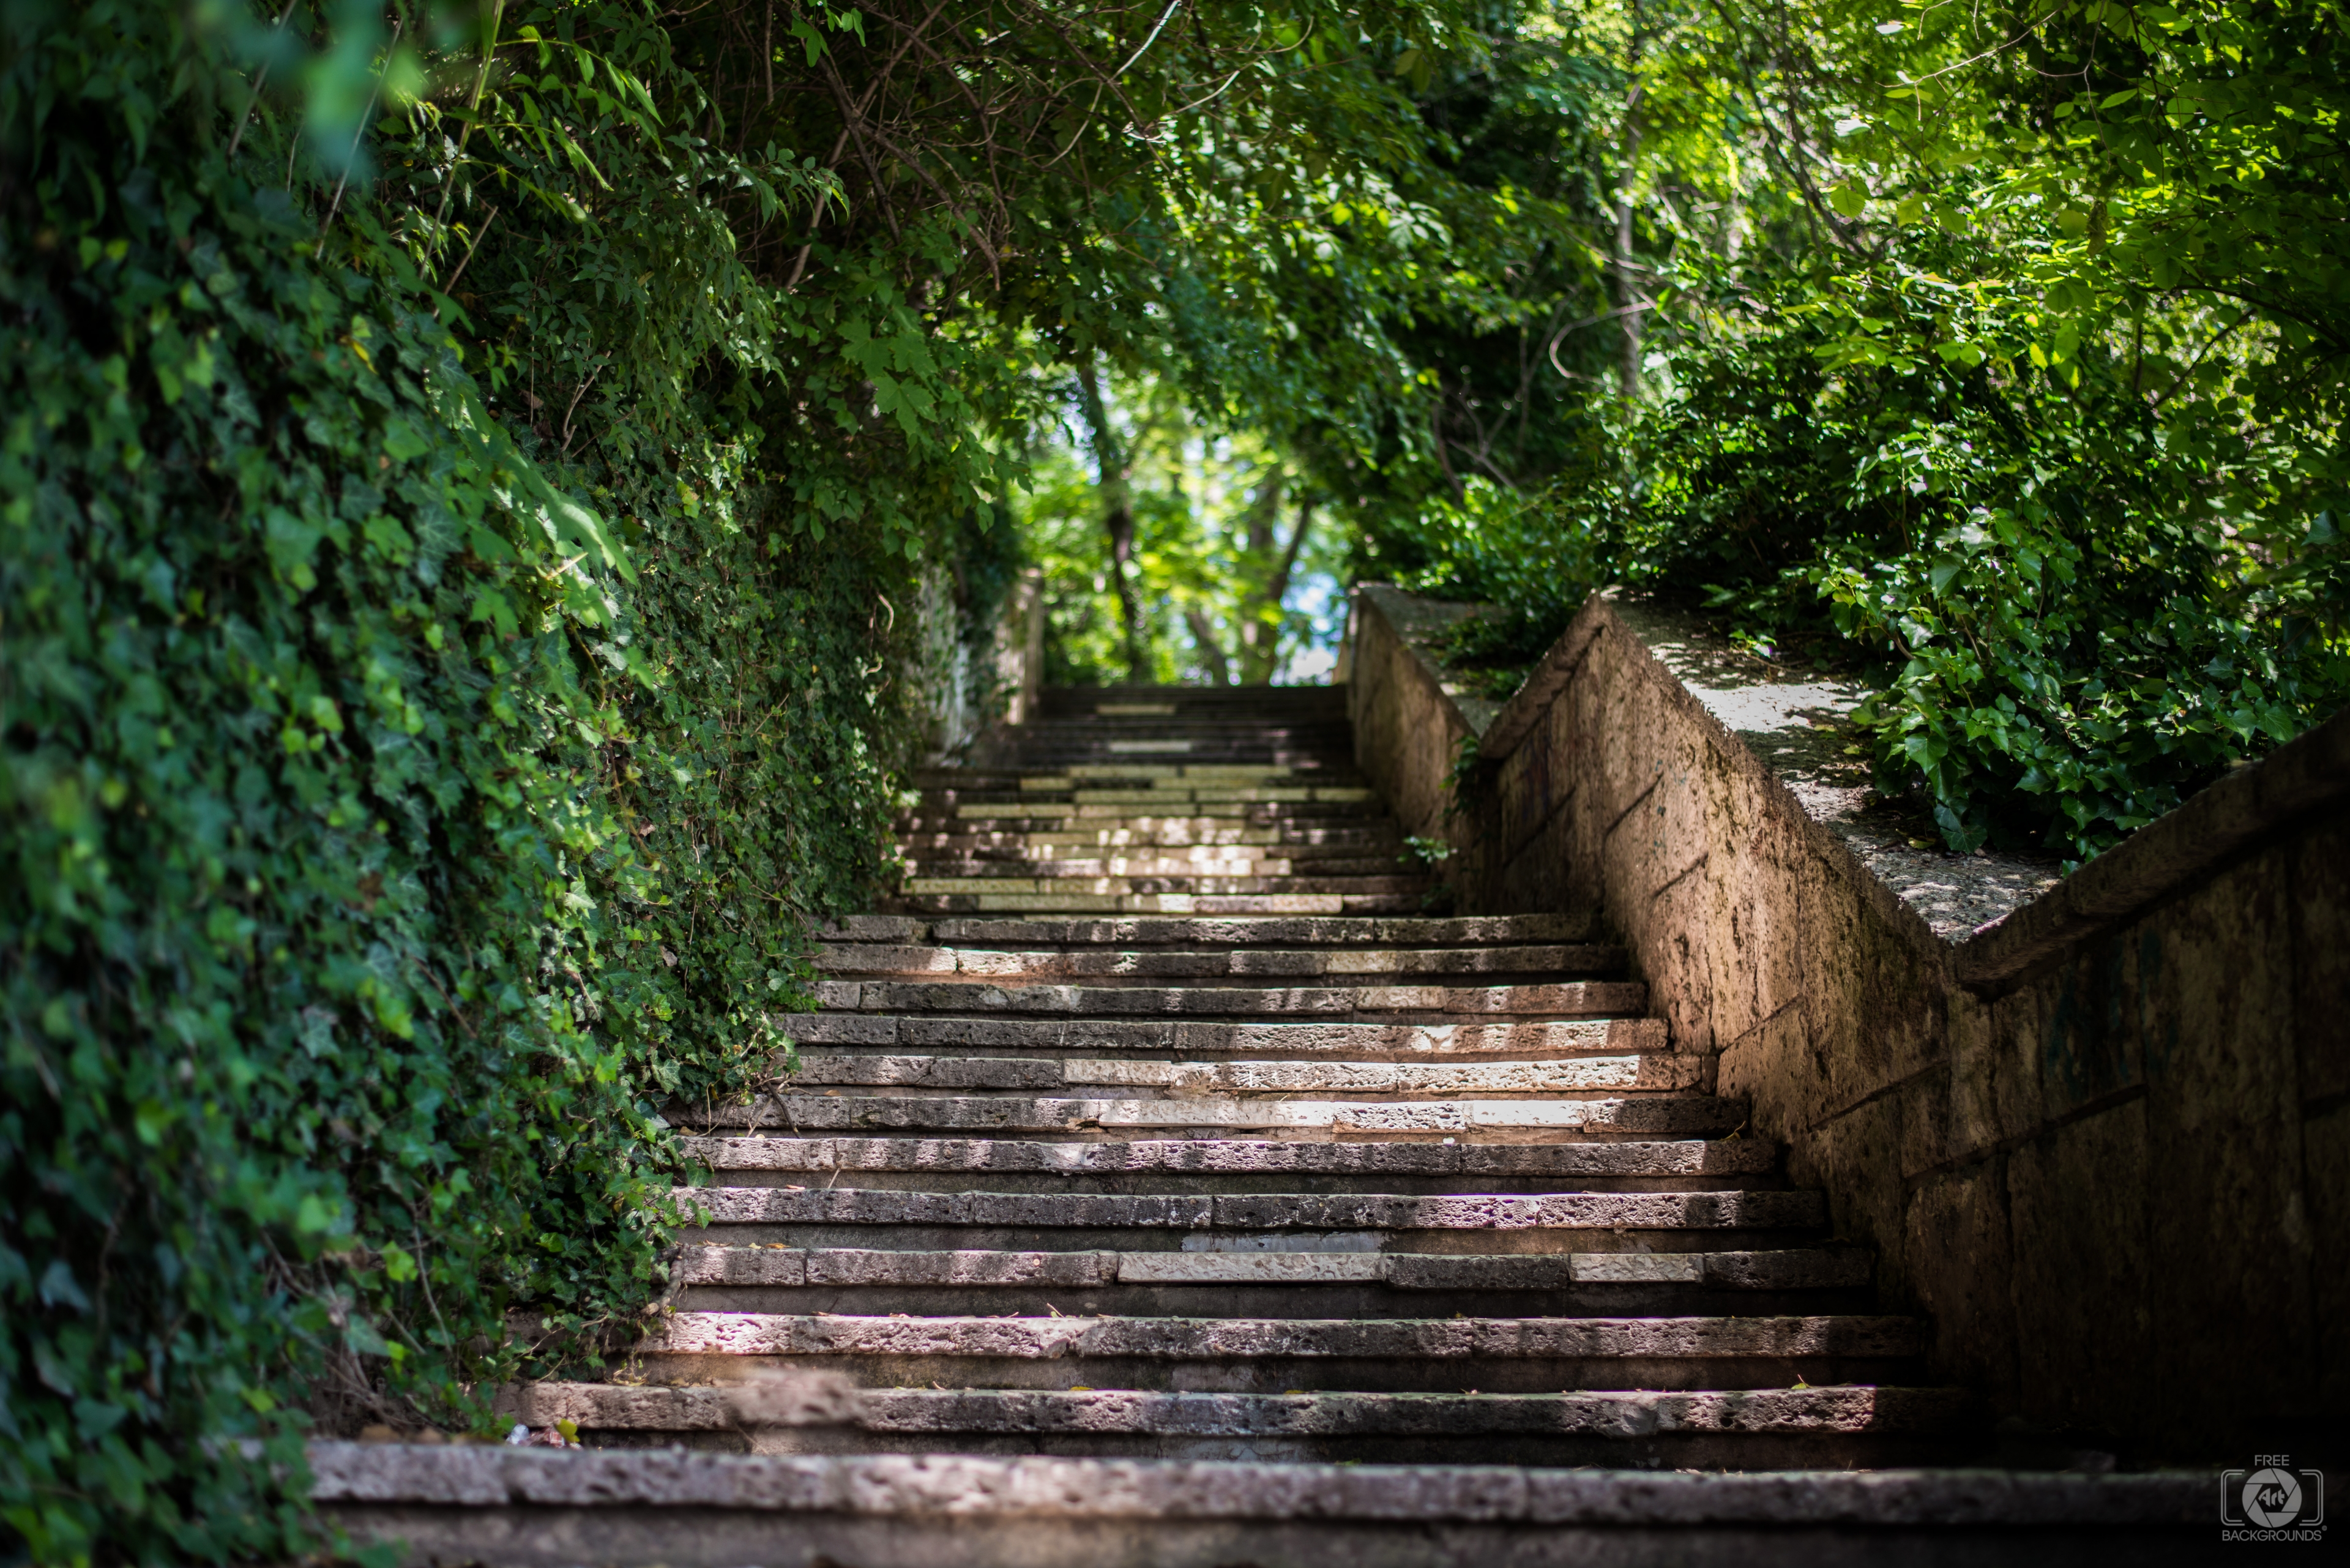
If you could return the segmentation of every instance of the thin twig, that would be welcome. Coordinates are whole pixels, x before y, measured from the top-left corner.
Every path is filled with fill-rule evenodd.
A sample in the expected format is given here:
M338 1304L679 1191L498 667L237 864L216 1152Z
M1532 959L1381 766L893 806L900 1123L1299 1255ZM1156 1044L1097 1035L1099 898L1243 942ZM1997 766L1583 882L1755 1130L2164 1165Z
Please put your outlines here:
M265 85L273 60L265 60L255 78L246 104L227 149L227 157L234 160L252 115ZM288 0L273 28L273 36L284 31L296 0Z
M609 360L609 354L597 364L577 389L567 408L562 431L563 441L559 455L567 458L572 437L572 420L577 408L596 378Z
M494 0L491 29L484 48L475 83L468 102L467 116L432 226L434 234L439 235L452 190L456 171L463 160L485 88L487 76L493 63L501 30L504 0Z
M445 296L450 294L468 265L482 239L500 212L500 208L494 204L475 232L464 255L447 281L440 286L438 291Z
M372 122L390 61L407 18L403 16L395 25L383 64L380 68L367 106L355 130L328 213L320 226L319 234L323 235L336 219L360 143L368 128Z

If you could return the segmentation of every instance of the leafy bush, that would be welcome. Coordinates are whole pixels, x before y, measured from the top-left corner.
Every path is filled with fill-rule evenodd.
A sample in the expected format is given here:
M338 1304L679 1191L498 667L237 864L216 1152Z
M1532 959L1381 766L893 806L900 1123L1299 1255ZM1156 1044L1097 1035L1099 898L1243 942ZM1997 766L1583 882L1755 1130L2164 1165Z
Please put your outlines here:
M2195 419L2166 425L2131 389L2143 367L2091 342L2064 378L2031 366L2022 313L1953 309L1935 269L1916 262L1899 281L1830 301L1800 282L1752 275L1739 279L1751 313L1741 328L1682 348L1665 393L1617 423L1607 456L1563 475L1538 498L1478 491L1422 536L1434 554L1418 585L1492 600L1510 614L1467 627L1458 655L1513 670L1546 647L1592 587L1616 580L1711 605L1751 646L1867 670L1885 688L1863 711L1885 790L1920 790L1954 851L1992 841L2085 857L2162 813L2231 763L2293 735L2350 699L2350 649L2344 644L2345 556L2331 508L2303 513L2298 538L2211 504L2214 494L2280 489L2305 457L2290 425L2230 445ZM1931 345L1956 340L1977 352L1944 358Z
M658 1302L681 1165L660 1107L742 1096L786 1067L812 919L864 900L881 868L893 772L922 737L917 654L975 634L1019 567L1003 524L1043 358L1186 365L1195 391L1263 359L1256 347L1301 336L1256 268L1278 229L1295 268L1318 269L1319 236L1284 234L1298 192L1367 202L1360 228L1385 232L1392 174L1419 156L1386 62L1458 20L1446 4L1323 8L1269 26L1257 6L1203 0L1174 28L1159 7L718 3L661 11L635 0L0 1L0 1553L52 1562L293 1557L316 1545L299 1501L306 1430L484 1427L493 1386L597 1351ZM1165 299L1226 297L1248 299L1186 348ZM1331 403L1364 423L1383 398L1330 374ZM1314 338L1355 364L1360 306ZM951 580L966 626L916 626Z
M1870 1L1804 11L1659 13L1602 0L1575 9L1578 58L1601 60L1608 91L1562 98L1558 124L1604 130L1590 174L1618 191L1612 242L1642 327L1616 327L1622 381L1552 417L1544 482L1509 491L1464 483L1452 502L1374 530L1372 555L1418 587L1493 600L1508 613L1465 628L1458 652L1507 675L1544 647L1593 586L1617 580L1714 607L1750 645L1863 669L1883 690L1864 711L1882 789L1919 794L1954 851L1995 842L2085 858L2350 699L2350 566L2341 535L2350 475L2339 443L2346 381L2341 211L2350 155L2339 134L2350 38L2334 5L1909 8ZM1594 379L1557 353L1611 312L1587 290L1575 322L1549 339L1552 369L1568 384ZM1526 418L1528 394L1482 409L1481 431Z
M494 412L553 358L524 333L487 346L331 153L358 145L354 121L300 130L333 83L238 117L252 94L228 18L198 7L16 5L7 10L0 387L0 705L5 705L5 1064L0 1064L0 1531L39 1562L280 1556L304 1549L299 1438L313 1421L480 1424L488 1385L658 1293L671 1188L684 1175L657 1107L672 1096L734 1096L772 1065L770 1015L802 1004L806 920L858 898L877 863L894 718L875 694L890 649L868 629L872 598L910 569L856 539L814 552L792 515L745 478L757 441L711 405L725 378L690 375L742 322L706 305L727 279L723 225L677 290L704 318L541 278L525 328L564 320L573 347L612 355L644 332L595 462L567 461L551 431ZM488 283L546 262L522 240L473 264ZM508 1339L509 1314L529 1307L556 1334L542 1345Z

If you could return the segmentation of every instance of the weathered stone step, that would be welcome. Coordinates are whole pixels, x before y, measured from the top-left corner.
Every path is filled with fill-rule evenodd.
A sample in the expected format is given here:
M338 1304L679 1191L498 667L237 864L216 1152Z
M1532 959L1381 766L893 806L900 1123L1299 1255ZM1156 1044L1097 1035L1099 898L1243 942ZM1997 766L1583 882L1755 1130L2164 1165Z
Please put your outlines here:
M1484 986L1300 986L1280 987L1180 986L1084 986L1045 983L974 985L924 982L829 981L812 988L818 1005L830 1010L900 1012L933 1011L1087 1014L1188 1014L1232 1017L1263 1014L1355 1016L1395 1012L1424 1012L1460 1016L1522 1014L1565 1017L1638 1014L1647 1005L1647 987L1632 981L1572 981L1549 984Z
M1513 1232L1555 1231L1647 1232L1816 1230L1825 1223L1823 1201L1815 1190L1753 1190L1523 1194L1232 1193L1171 1194L883 1190L845 1188L798 1189L761 1186L678 1189L677 1202L707 1214L710 1226L840 1225L1128 1230L1143 1232L1235 1232L1234 1247L1276 1251L1253 1237L1272 1231L1315 1231L1366 1235L1360 1250L1376 1251L1388 1245L1375 1233L1431 1231ZM1139 1251L1185 1243L1138 1240Z
M942 1176L1039 1174L1057 1183L1080 1176L1139 1179L1170 1177L1312 1178L1550 1180L1648 1179L1722 1179L1766 1174L1775 1167L1775 1152L1758 1139L1534 1145L1209 1139L1055 1143L983 1139L749 1137L690 1137L681 1142L686 1155L718 1171L903 1173Z
M1662 1095L1644 1099L1607 1098L1525 1100L1332 1101L1205 1096L1197 1098L1016 1097L907 1094L836 1095L763 1096L747 1105L710 1107L702 1116L711 1126L780 1126L805 1131L908 1128L995 1132L1113 1130L1123 1128L1265 1129L1365 1136L1461 1136L1703 1135L1732 1132L1747 1120L1746 1105L1711 1096Z
M1186 947L1423 949L1583 942L1596 940L1600 922L1587 912L1496 917L1436 918L1212 918L926 919L892 915L853 915L818 929L817 934L830 940L899 944L934 943L966 948L1145 948Z
M1952 1389L1861 1386L1674 1392L1462 1393L1306 1392L1278 1394L1090 1389L866 1389L854 1428L764 1428L758 1447L766 1451L840 1451L857 1449L859 1438L963 1444L975 1438L1065 1438L1114 1452L1139 1453L1139 1445L1100 1441L1114 1438L1291 1439L1315 1445L1333 1439L1575 1438L1586 1463L1628 1462L1607 1449L1638 1442L1648 1458L1735 1460L1753 1438L1958 1436L1980 1429L1982 1411L1968 1395ZM672 1388L572 1383L537 1385L521 1392L509 1407L536 1426L568 1418L588 1434L631 1432L691 1439L693 1434L728 1435L739 1430L727 1390L714 1387ZM1492 1456L1506 1462L1525 1451L1505 1448ZM1819 1456L1855 1449L1840 1443L1820 1447Z
M701 1245L683 1249L671 1269L671 1281L681 1285L1057 1287L1087 1289L1125 1283L1312 1286L1374 1282L1408 1292L1565 1292L1582 1285L1692 1285L1741 1293L1852 1289L1867 1285L1874 1275L1871 1255L1858 1248L1649 1253L1438 1254L1378 1251L1130 1251L808 1250Z
M1922 1353L1927 1340L1919 1321L1907 1316L1835 1315L1790 1317L1399 1319L1384 1321L1093 1317L937 1317L692 1313L673 1314L631 1345L637 1352L739 1356L920 1355L1044 1360L1087 1356L1159 1360L1312 1358L1659 1360L1686 1358L1908 1357ZM1161 1264L1180 1267L1191 1254L1155 1254Z
M1950 1470L1739 1474L1457 1466L1243 1464L958 1455L825 1457L693 1452L562 1451L536 1448L312 1443L313 1503L360 1542L401 1542L414 1563L491 1562L542 1568L594 1561L621 1568L736 1568L752 1562L938 1568L1101 1568L1116 1563L1183 1568L1248 1563L1292 1568L1439 1568L1477 1563L1537 1568L1599 1563L1707 1568L1777 1568L1911 1562L1948 1568L1996 1568L2024 1562L2163 1567L2209 1558L2214 1479L2202 1472L2106 1475ZM1613 1443L1620 1464L1656 1460L1638 1438ZM1745 1450L1775 1458L1770 1439L1748 1438ZM533 1392L523 1414L547 1425Z
M1082 898L1182 895L1195 897L1352 895L1363 896L1419 894L1431 885L1423 876L1373 875L1355 876L1223 875L1192 872L1172 875L1103 875L1030 876L1015 867L994 872L965 876L910 876L904 888L909 895L992 897L1030 895Z
M1612 944L1556 944L1477 948L1397 949L1272 949L1028 950L874 943L828 944L815 960L819 970L837 976L917 976L995 981L1085 981L1095 984L1179 979L1305 979L1341 976L1497 975L1548 976L1618 973L1626 964L1625 949Z
M954 1090L1035 1090L1107 1086L1152 1090L1166 1096L1303 1093L1395 1096L1519 1095L1682 1090L1698 1085L1701 1058L1665 1054L1582 1056L1546 1062L1482 1062L1478 1063L1303 1061L1165 1062L1126 1059L1069 1060L941 1056L811 1054L804 1057L794 1080L797 1085Z
M1082 849L1227 848L1271 853L1306 848L1392 853L1401 850L1402 836L1394 826L1357 821L1321 826L1287 823L1254 827L1220 819L1199 826L1164 825L1139 832L1110 822L1013 832L972 832L961 823L901 830L899 842L910 853L932 849L941 852L993 848L1030 849L1055 846Z
M1183 811L1187 803L1339 803L1364 805L1376 802L1374 792L1358 784L1266 783L1254 784L1161 780L1148 787L1088 786L1084 780L1060 779L1023 779L1022 797L1063 795L1078 805L1113 805L1139 807L1150 812Z
M1277 811L1270 806L1232 815L1152 815L1149 814L1094 814L1087 818L1058 815L981 818L941 807L900 812L892 823L899 842L911 854L927 842L992 844L1067 839L1081 844L1296 844L1401 851L1404 836L1392 818L1362 811Z
M1267 868L1288 866L1307 851L1299 846L1265 844L1174 845L1146 844L1123 847L1069 842L1032 843L1030 835L993 835L994 844L964 851L931 851L901 839L901 846L918 866L938 867L925 875L952 875L956 867L1023 867L1032 875L1065 876L1135 873L1135 867L1149 867L1149 874L1160 874L1160 868L1200 867L1267 875L1288 875ZM1359 846L1335 846L1319 852L1326 857L1366 857ZM1046 868L1074 865L1097 867L1090 874ZM1077 838L1078 832L1053 836L1059 839ZM1397 861L1391 857L1378 862L1390 868Z
M919 809L927 816L951 804L954 817L966 826L1007 828L1032 824L1047 827L1107 823L1132 831L1155 831L1164 825L1197 828L1237 822L1256 824L1386 821L1386 815L1375 803L1339 795L1317 796L1309 789L1306 799L1252 800L1161 800L1153 806L1145 803L1037 798L1011 801L925 799Z
M1093 884L1121 881L1136 890L1218 892L1276 890L1272 882L1303 883L1306 892L1333 878L1397 878L1398 856L1352 856L1342 853L1258 855L1220 848L1159 856L1105 855L1065 858L1052 856L988 855L912 858L909 871L917 890L951 891L955 888L920 886L936 882L1026 882L1048 888L1085 882L1084 891L1104 890Z
M1910 1376L1924 1337L1914 1319L1844 1316L1702 1318L1486 1318L1369 1320L856 1315L680 1312L629 1347L633 1365L658 1380L673 1383L736 1381L760 1363L842 1370L861 1384L1032 1389L1185 1390L1259 1393L1342 1387L1349 1391L1457 1393L1464 1384L1488 1391L1555 1394L1562 1389L1783 1387L1794 1381L1870 1382Z
M1146 790L1170 794L1204 789L1327 787L1367 789L1363 779L1348 763L1308 767L1121 762L1075 765L1055 770L1023 769L996 774L973 774L960 784L956 776L942 770L931 776L952 787L988 787L999 780L1022 792L1067 792L1079 789Z
M807 1249L748 1246L688 1246L673 1263L675 1309L783 1314L1162 1317L1367 1320L1466 1317L1521 1318L1535 1310L1554 1317L1815 1315L1868 1311L1872 1264L1866 1253L1801 1249L1712 1252L1574 1253L1170 1251L1139 1253L1110 1247L1067 1251L1024 1247L879 1250L827 1243Z
M1126 894L962 893L955 894L906 894L889 901L904 910L930 915L1018 914L1232 915L1236 916L1398 914L1419 910L1426 901L1420 894L1273 894L1227 895L1139 893Z
M1104 763L1082 763L1055 768L1039 765L917 769L910 781L916 788L1035 788L1067 789L1077 784L1096 784L1113 780L1146 787L1163 782L1221 785L1324 782L1358 786L1363 783L1350 758L1292 764L1157 763L1138 758Z
M806 1044L1081 1052L1087 1054L1129 1051L1199 1054L1243 1053L1277 1058L1342 1055L1357 1059L1652 1053L1669 1048L1662 1020L1625 1018L1495 1023L1224 1022L1194 1020L1088 1019L915 1015L837 1012L799 1015L789 1020L790 1037Z

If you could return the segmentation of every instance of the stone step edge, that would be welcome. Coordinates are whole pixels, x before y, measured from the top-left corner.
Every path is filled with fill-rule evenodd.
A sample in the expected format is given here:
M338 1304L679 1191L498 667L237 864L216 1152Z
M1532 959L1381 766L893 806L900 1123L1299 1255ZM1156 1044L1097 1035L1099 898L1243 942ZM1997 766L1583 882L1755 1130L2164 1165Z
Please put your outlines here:
M1627 952L1620 945L1596 943L1509 944L1478 948L1361 949L1263 948L1174 949L1144 953L1113 949L1102 953L1074 953L1052 949L1039 951L924 944L828 943L816 955L816 967L827 975L903 983L903 977L923 977L922 983L942 983L947 976L961 976L959 983L1031 982L1140 985L1169 981L1218 979L1270 981L1413 974L1472 976L1480 973L1583 974L1621 971ZM1288 971L1251 967L1247 960L1290 960L1299 966ZM1145 968L1076 967L1124 960ZM1447 963L1446 959L1519 961Z
M1599 926L1592 914L1484 917L1282 916L1084 918L1037 920L1033 919L872 915L849 916L811 932L827 940L907 943L1003 941L1087 946L1189 944L1267 946L1331 946L1377 942L1424 945L1488 945L1544 940L1583 940Z
M1467 1254L1306 1251L937 1251L689 1245L671 1262L670 1282L678 1286L817 1287L1097 1288L1123 1284L1382 1284L1399 1291L1555 1290L1576 1284L1689 1284L1731 1291L1856 1290L1874 1282L1874 1254L1858 1247L1652 1253Z
M1951 1434L1981 1428L1984 1407L1964 1389L1844 1383L1834 1386L1694 1391L1568 1390L1556 1393L1378 1393L1347 1391L1243 1394L1075 1387L1066 1389L865 1387L855 1390L853 1425L868 1433L926 1437L962 1433L1296 1437L1526 1435L1574 1436L1608 1441L1678 1437L1728 1438ZM765 1397L755 1381L739 1385L539 1383L502 1388L498 1405L529 1426L567 1418L584 1429L723 1430L764 1424L755 1415Z
M2199 1471L2097 1476L1983 1470L1906 1470L1683 1474L1477 1466L1353 1466L936 1455L848 1457L749 1456L681 1450L623 1451L312 1441L307 1449L314 1504L403 1504L448 1508L702 1509L944 1519L990 1517L1163 1520L1349 1520L1630 1528L1733 1524L1877 1527L1958 1526L2025 1528L2210 1524L2218 1478Z
M1145 1012L1239 1016L1274 1013L1303 1019L1363 1013L1414 1012L1441 1014L1464 1022L1518 1014L1566 1016L1638 1015L1646 1009L1648 990L1642 981L1584 981L1514 985L1090 985L1037 981L982 983L889 980L822 980L808 988L819 1009L847 1012L1087 1014Z
M1422 907L1425 900L1412 894L910 894L886 900L901 909L917 909L934 915L1142 916L1146 915L1242 916L1324 916L1399 914Z
M1039 1142L1019 1139L688 1135L680 1141L684 1154L715 1169L813 1171L931 1171L939 1173L1168 1174L1177 1175L1282 1174L1478 1176L1733 1176L1759 1174L1776 1168L1777 1150L1764 1140L1742 1138L1551 1145L1391 1143L1345 1144L1280 1139L1154 1139L1080 1143Z
M1114 1050L1163 1050L1199 1054L1257 1053L1278 1058L1382 1052L1407 1054L1411 1059L1501 1054L1665 1054L1671 1046L1664 1020L1639 1018L1446 1023L1418 1021L1355 1022L1336 1019L1222 1021L1182 1018L1091 1020L1057 1016L813 1012L779 1016L777 1025L800 1044L949 1047L957 1050L1055 1050L1079 1055Z
M1736 1189L1665 1193L1449 1194L1145 1194L1062 1192L920 1191L886 1189L744 1186L671 1189L671 1204L687 1213L708 1213L711 1224L898 1225L1265 1232L1291 1231L1347 1234L1419 1230L1472 1231L1556 1230L1783 1230L1823 1226L1826 1216L1824 1195L1810 1189Z
M675 1311L629 1345L631 1355L828 1357L865 1356L1034 1360L1243 1361L1378 1360L1448 1366L1470 1359L1555 1361L1760 1360L1775 1361L1909 1360L1923 1352L1927 1325L1914 1317L1875 1314L1659 1317L1235 1318L1101 1315L1019 1316L726 1312Z
M1246 1059L1222 1062L910 1054L836 1054L813 1051L803 1054L790 1080L795 1085L891 1089L989 1090L1049 1090L1066 1088L1159 1089L1173 1096L1313 1093L1443 1096L1542 1094L1581 1091L1676 1091L1700 1087L1704 1058L1665 1054L1585 1054L1538 1062L1283 1060Z
M1661 1091L1643 1098L1445 1099L1365 1101L1226 1098L988 1097L939 1094L795 1095L697 1112L681 1106L678 1114L709 1127L754 1126L827 1131L856 1127L918 1127L945 1130L1050 1131L1185 1127L1213 1129L1282 1128L1399 1135L1465 1135L1476 1132L1590 1133L1734 1129L1749 1115L1743 1102Z

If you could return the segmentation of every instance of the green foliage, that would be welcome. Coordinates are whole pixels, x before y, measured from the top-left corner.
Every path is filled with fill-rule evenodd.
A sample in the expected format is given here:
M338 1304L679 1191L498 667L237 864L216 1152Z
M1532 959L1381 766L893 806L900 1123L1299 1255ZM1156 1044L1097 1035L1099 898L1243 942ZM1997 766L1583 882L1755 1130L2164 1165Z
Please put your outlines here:
M1421 139L1407 98L1458 21L1444 6L1198 5L1173 28L1161 6L718 5L665 13L632 0L463 5L5 0L0 71L0 752L5 1056L0 1062L0 1542L36 1562L290 1558L317 1545L299 1503L302 1435L369 1423L483 1428L496 1383L598 1353L658 1301L682 1166L661 1110L740 1096L787 1068L810 922L869 896L899 763L922 733L914 606L951 578L970 635L988 622L1019 565L1003 524L1043 386L1084 354L1171 369L1218 421L1287 399L1329 452L1368 452L1409 391L1364 312L1406 292ZM1303 333L1316 330L1320 384L1262 353ZM1336 235L1378 263L1337 276ZM1302 279L1324 314L1277 308Z
M818 550L750 471L757 439L726 406L762 346L705 166L658 136L659 36L582 82L549 75L494 100L518 123L603 114L597 151L676 221L617 236L588 211L606 172L556 134L519 140L506 172L562 224L510 218L504 244L472 258L473 317L425 281L447 250L409 243L431 205L399 206L345 180L350 122L317 109L400 78L400 57L369 46L283 57L291 102L255 104L231 16L103 5L9 9L5 108L7 345L0 373L0 622L5 639L5 1110L0 1110L0 1528L36 1561L276 1557L304 1549L299 1438L312 1421L482 1424L488 1386L655 1297L679 1163L658 1110L668 1098L734 1096L773 1067L774 1016L801 1004L806 920L858 899L877 864L896 717L874 695L889 649L867 629L873 595L907 571L862 541ZM618 364L588 458L567 457L570 421L496 414L586 355ZM680 261L660 297L613 286L629 243ZM509 1313L528 1309L552 1337L510 1339Z
M1511 671L1534 656L1593 586L1618 579L1712 604L1751 646L1866 668L1885 688L1867 711L1881 788L1921 794L1954 851L1992 842L2091 856L2238 762L2320 720L2350 697L2350 598L2338 524L2350 487L2339 444L2345 356L2339 224L2317 220L2342 201L2343 34L2336 7L2072 7L2002 15L1857 3L1799 14L1687 16L1634 2L1618 9L1648 39L1640 79L1681 140L1638 177L1679 221L1648 229L1655 284L1639 397L1599 397L1561 422L1542 487L1465 489L1378 542L1423 587L1492 599L1507 613L1464 628L1457 654ZM1701 153L1709 139L1731 181L1726 223L1690 224L1692 198L1724 190ZM1731 109L1691 119L1698 51Z

